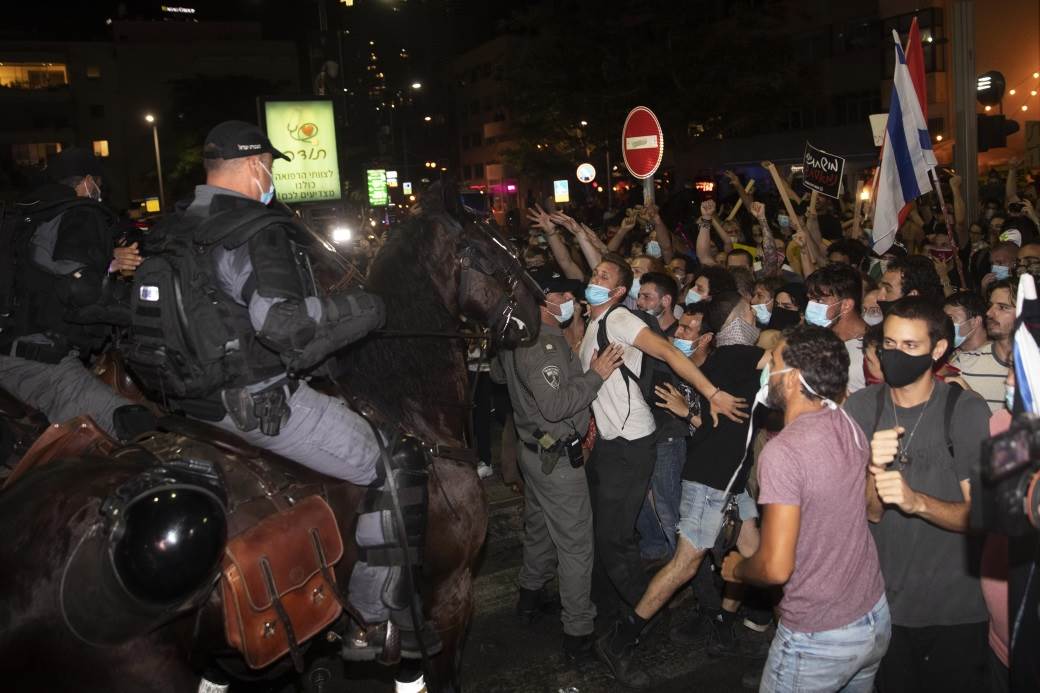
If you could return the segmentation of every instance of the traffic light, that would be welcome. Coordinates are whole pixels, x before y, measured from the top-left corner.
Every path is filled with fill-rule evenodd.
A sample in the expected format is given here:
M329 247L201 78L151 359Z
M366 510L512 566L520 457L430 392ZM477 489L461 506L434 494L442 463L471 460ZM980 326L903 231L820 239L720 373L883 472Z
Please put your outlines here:
M980 112L977 116L977 143L979 152L985 152L992 148L1007 147L1006 141L1008 136L1019 131L1019 124L1013 120L1009 120L1003 115L987 115Z

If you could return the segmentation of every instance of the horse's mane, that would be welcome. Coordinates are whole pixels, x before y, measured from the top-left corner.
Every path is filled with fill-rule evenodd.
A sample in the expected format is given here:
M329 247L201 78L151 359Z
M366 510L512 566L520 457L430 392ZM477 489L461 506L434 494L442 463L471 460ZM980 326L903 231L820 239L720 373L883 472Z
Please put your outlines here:
M402 419L407 399L425 403L457 400L456 382L445 382L461 371L461 342L442 338L385 336L368 338L341 357L346 383L350 390L378 405L386 413ZM457 321L443 305L427 269L427 262L422 256L430 251L430 239L435 236L428 227L434 223L429 217L418 217L394 229L374 260L365 283L366 289L382 298L386 308L385 331L424 332L456 332L458 327Z

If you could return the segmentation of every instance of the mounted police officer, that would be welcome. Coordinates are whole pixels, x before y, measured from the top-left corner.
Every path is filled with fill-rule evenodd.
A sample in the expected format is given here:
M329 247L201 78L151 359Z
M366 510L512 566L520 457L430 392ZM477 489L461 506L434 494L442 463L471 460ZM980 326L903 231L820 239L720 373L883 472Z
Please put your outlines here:
M133 271L141 261L136 247L114 247L113 226L117 217L101 203L101 163L85 150L69 148L50 158L45 172L49 180L4 214L0 275L0 386L43 413L55 424L87 412L108 434L114 434L112 411L129 403L91 374L83 365L102 347L109 331L105 323L125 323L127 316L115 300L114 291L123 283L116 280L114 271Z
M622 348L612 344L594 359L586 373L564 336L560 325L573 319L576 296L582 295L582 283L547 273L538 276L546 298L541 310L542 327L534 344L501 353L492 364L492 379L507 383L518 433L520 466L525 482L525 533L522 568L519 577L520 594L516 611L528 623L549 601L544 589L558 566L565 655L571 659L591 650L596 611L590 597L593 556L593 534L592 515L581 444L590 420L589 408L603 382L621 363Z
M149 392L171 410L211 422L257 446L287 457L318 472L364 486L383 488L385 478L379 445L368 423L342 401L319 392L294 376L314 369L332 353L384 324L384 307L380 298L358 289L319 298L303 251L304 231L285 206L268 206L274 195L273 161L289 158L275 149L256 124L229 120L212 128L202 149L207 183L196 187L193 198L179 205L175 213L156 228L133 286L131 338L125 351L129 364ZM396 628L401 630L401 655L419 658L421 636L430 654L440 645L432 629L412 622L408 607L412 602L402 571L419 560L406 561L390 513L393 505L374 490L358 519L357 538L361 556L349 584L349 599L369 626L351 638L343 656L352 659L375 659ZM407 543L420 552L424 542L426 515L426 459L419 443L408 439L387 441L393 451L392 470L405 510Z

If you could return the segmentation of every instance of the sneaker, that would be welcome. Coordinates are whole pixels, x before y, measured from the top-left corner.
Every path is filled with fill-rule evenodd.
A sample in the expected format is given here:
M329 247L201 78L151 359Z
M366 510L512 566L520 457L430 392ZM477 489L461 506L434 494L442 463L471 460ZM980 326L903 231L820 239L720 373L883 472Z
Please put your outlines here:
M707 638L711 630L713 618L711 614L698 610L694 614L688 621L670 630L670 639L674 642L679 644L690 645L701 643Z
M616 652L611 648L618 631L616 624L613 629L596 641L595 650L598 657L607 667L611 676L621 684L637 690L644 690L650 688L651 680L648 674L637 666L634 661L634 652L636 643L623 646L620 652Z
M492 467L488 464L482 461L480 461L477 466L477 472L478 476L481 480L491 477L494 473Z
M590 634L579 636L564 634L563 650L565 659L569 662L573 663L585 658L592 654L596 640L594 632Z
M764 633L768 631L771 625L771 620L763 624L757 623L749 618L745 617L743 620L743 626L758 633Z
M725 618L721 613L710 620L710 627L708 637L707 654L712 657L722 657L740 654L739 639L736 628L736 622L734 618Z

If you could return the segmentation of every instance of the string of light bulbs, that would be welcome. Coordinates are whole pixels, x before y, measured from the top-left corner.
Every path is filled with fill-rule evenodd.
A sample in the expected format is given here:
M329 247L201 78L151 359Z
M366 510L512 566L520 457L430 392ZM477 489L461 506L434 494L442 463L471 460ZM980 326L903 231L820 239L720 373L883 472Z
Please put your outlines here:
M1030 76L1023 79L1013 87L1006 92L1008 96L1016 96L1020 90L1026 93L1022 88L1030 79L1034 80L1040 80L1040 70L1035 70ZM1024 96L1025 99L1037 97L1040 92L1040 83L1036 83L1032 88L1028 90L1028 96ZM1026 112L1030 109L1028 103L1022 103L1017 107L1008 109L1008 115L1014 114L1015 111ZM990 105L986 105L983 110L988 113L994 108Z

